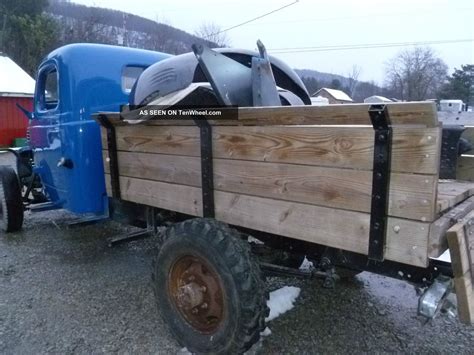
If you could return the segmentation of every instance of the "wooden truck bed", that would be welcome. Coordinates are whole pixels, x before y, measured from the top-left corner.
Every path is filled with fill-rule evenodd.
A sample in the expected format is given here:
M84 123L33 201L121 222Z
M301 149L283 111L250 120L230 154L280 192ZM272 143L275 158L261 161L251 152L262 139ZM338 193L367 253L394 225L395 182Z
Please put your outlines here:
M368 251L374 155L374 129L370 122L367 104L321 106L240 108L238 121L208 121L212 126L213 170L215 219L234 225L367 255ZM474 183L438 180L442 132L433 103L419 103L395 103L388 106L393 132L391 155L388 215L384 259L420 267L428 267L429 257L439 257L447 248L446 231L474 208ZM119 179L120 199L194 216L203 216L201 183L200 130L193 121L148 121L138 124L128 124L121 119L119 114L104 113L98 115L106 118L111 125L114 135L102 127L103 155L107 189L111 196L110 166L111 158L108 149L108 137L115 140Z

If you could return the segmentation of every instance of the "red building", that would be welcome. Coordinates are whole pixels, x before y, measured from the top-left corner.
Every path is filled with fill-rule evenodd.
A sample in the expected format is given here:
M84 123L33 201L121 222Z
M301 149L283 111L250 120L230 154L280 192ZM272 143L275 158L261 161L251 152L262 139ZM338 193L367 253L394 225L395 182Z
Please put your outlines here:
M0 52L0 147L7 147L12 145L15 138L25 138L28 121L24 113L17 107L17 103L31 112L33 107L33 100L35 81L22 69L8 57Z

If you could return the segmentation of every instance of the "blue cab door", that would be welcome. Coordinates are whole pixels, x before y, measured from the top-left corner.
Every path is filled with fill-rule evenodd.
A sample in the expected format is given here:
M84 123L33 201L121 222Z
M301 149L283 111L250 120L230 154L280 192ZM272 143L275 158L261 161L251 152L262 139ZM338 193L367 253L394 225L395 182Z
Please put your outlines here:
M58 169L58 163L63 155L62 148L62 143L63 139L60 126L61 118L60 86L60 78L57 66L53 60L42 64L38 73L35 97L34 115L29 127L30 139L30 143L35 155L35 171L40 174L45 191L51 202L60 207L63 205L66 199L67 187L67 172L63 169Z

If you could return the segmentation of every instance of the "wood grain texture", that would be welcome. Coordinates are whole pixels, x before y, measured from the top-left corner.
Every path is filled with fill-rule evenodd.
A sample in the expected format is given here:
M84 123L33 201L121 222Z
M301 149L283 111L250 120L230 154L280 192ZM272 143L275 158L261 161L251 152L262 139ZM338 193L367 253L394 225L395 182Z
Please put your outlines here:
M254 107L238 108L238 120L212 120L211 116L209 122L213 125L256 125L260 126L273 125L371 125L370 119L368 114L369 104L345 104L341 105L311 106ZM428 127L436 127L440 125L437 116L436 104L429 102L411 102L409 103L391 103L387 104L392 125L416 125ZM193 120L150 120L141 124L149 125L194 125ZM112 113L108 112L98 114L105 114L114 120L115 124L121 125L125 123L120 121L118 113ZM138 117L136 113L132 111L127 114L127 118L134 118Z
M281 163L326 166L367 170L372 170L374 133L371 127L360 128L350 127L230 127L220 126L213 129L213 153L215 158L273 162ZM117 127L117 150L178 155L199 156L200 150L199 131L197 127L153 127L137 125ZM395 172L409 172L423 174L437 174L439 170L439 148L441 133L440 128L425 129L415 128L399 128L394 130L391 170ZM103 147L106 147L106 135L103 134Z
M230 224L320 244L364 254L368 252L368 239L370 215L365 213L341 210L285 201L219 191L215 191L216 219ZM120 177L120 182L122 198L129 201L172 210L191 215L202 216L201 193L200 188L126 177ZM427 267L427 248L429 224L396 218L388 218L387 241L386 259L423 267ZM110 193L110 177L106 176L107 186Z
M449 228L450 228L474 209L474 197L471 197L461 203L442 215L430 225L429 246L428 253L429 257L436 258L442 255L448 248L448 244L446 234Z
M465 138L466 139L474 146L474 127L472 126L466 126L463 128L465 128L461 136L461 138ZM469 155L474 155L474 148L462 154ZM469 118L474 118L474 114L474 113L470 113L472 117ZM473 121L474 122L473 120L471 123L471 125Z
M474 293L471 275L467 273L461 277L454 277L454 283L457 299L458 315L461 322L471 325L474 324Z
M263 107L251 108L245 108L239 109L239 122L251 121L263 122L267 124L293 124L300 125L304 124L335 125L360 124L371 125L368 114L369 104L344 104L342 105L312 106ZM406 124L413 125L419 124L429 127L434 127L439 126L435 104L427 102L414 102L410 103L392 103L387 105L391 122L394 125L402 125Z
M456 171L456 178L457 180L468 181L474 181L474 155L463 155L459 157L458 156Z
M441 180L438 184L437 209L439 215L451 208L455 206L461 202L474 195L474 183L449 180Z
M474 223L474 212L470 212L463 220L452 227L448 230L447 235L454 277L455 279L455 288L458 306L458 313L461 321L470 324L474 323L474 296L472 278L472 272L469 254L469 246L468 242L470 238L465 235L465 223Z
M214 185L216 190L239 193L335 208L366 212L370 212L372 184L372 172L367 171L310 166L256 162L236 160L214 159L213 165L214 173ZM201 173L200 158L194 157L128 152L118 152L119 175L198 187L201 187ZM433 221L435 217L435 206L436 180L434 176L392 173L391 177L390 190L389 215L404 218L425 221ZM107 161L107 151L104 151L104 161ZM107 163L104 168L109 172Z

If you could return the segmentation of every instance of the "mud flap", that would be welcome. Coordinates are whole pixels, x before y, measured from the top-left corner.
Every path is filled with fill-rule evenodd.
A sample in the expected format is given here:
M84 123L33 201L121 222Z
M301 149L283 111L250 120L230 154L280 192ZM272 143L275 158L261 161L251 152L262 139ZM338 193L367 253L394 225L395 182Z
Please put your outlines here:
M458 306L458 312L460 320L464 323L470 324L474 324L474 288L473 290L474 281L474 210L447 231L447 236L454 278L454 283Z

